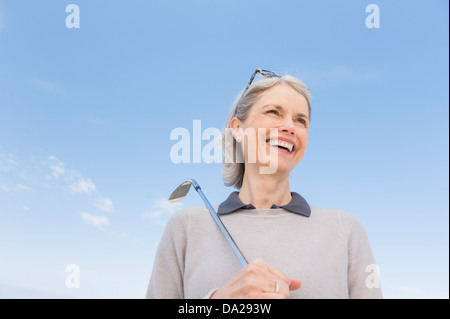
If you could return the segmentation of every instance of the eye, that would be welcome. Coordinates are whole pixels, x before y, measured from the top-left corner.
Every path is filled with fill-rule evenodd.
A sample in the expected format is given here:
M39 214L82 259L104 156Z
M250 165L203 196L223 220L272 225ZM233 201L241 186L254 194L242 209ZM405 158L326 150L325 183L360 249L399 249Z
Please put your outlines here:
M297 118L296 121L297 122L302 124L306 126L306 124L307 124L305 119L303 118Z
M269 113L274 114L276 115L279 115L279 112L278 111L273 109L274 110L270 110L265 113Z

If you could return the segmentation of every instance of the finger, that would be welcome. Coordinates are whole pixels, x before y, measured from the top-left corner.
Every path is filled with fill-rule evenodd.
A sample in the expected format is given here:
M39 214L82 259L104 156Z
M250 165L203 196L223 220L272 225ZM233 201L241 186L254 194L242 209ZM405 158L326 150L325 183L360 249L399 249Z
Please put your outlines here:
M288 285L290 284L291 279L284 274L278 270L274 268L268 264L267 265L267 269L270 273L274 275L280 279Z
M302 284L300 280L299 279L291 278L290 277L289 290L293 291L291 290L296 290L300 289L300 288Z
M282 281L277 277L269 273L269 277L265 278L263 286L262 292L267 293L279 293L280 291L287 292L289 291L289 287L286 283Z
M276 269L274 268L264 260L260 258L258 258L254 260L250 263L258 266L263 269L267 271L271 274L274 275L289 285L290 279L285 275Z
M283 281L273 274L267 273L268 277L265 278L264 282L261 283L261 294L262 294L261 298L266 298L285 299L289 297L289 285Z
M288 277L278 270L273 267L262 259L256 259L251 262L252 266L256 266L260 269L265 273L266 273L264 282L262 282L261 291L265 294L270 294L273 298L273 294L277 294L276 298L288 298L290 290L295 290L299 289L301 285L301 281L297 279ZM278 283L278 293L276 293L276 289Z
M258 259L254 259L250 264L253 264L258 266L264 269L268 269L267 268L268 263L262 259L260 258L256 258Z
M270 290L265 292L265 297L269 298L280 299L287 299L289 296L289 287L285 282L281 281L274 281L271 286ZM274 280L280 280L278 278L274 276Z

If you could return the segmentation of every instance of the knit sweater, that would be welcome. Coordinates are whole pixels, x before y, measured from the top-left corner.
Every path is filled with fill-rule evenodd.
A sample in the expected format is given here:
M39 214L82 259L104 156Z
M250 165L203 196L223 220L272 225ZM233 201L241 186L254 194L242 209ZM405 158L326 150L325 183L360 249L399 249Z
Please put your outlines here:
M382 298L381 289L369 278L374 276L373 269L375 262L366 232L361 222L355 217L342 211L326 209L311 206L311 214L309 218L291 212L283 208L267 209L243 209L221 216L221 220L248 261L261 258L289 277L300 279L303 286L298 290L290 292L290 298ZM179 211L171 216L159 245L155 259L146 298L183 298L187 299L208 298L216 290L232 279L241 269L241 265L222 233L205 207L191 207Z

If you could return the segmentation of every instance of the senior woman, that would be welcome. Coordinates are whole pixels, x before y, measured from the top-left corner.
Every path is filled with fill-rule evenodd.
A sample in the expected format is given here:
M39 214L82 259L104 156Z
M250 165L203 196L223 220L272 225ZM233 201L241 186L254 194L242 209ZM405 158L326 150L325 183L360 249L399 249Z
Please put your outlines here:
M250 264L243 268L205 207L190 207L175 213L168 222L157 251L146 298L376 298L381 298L374 258L365 229L357 218L340 210L333 210L310 206L302 196L291 191L289 183L290 174L303 157L308 143L308 133L311 119L310 92L300 80L289 75L279 76L273 72L257 69L247 86L234 103L226 122L223 137L231 137L233 141L224 151L225 156L222 175L226 185L235 187L238 191L233 192L216 209L223 223ZM253 81L258 72L265 76L261 80Z

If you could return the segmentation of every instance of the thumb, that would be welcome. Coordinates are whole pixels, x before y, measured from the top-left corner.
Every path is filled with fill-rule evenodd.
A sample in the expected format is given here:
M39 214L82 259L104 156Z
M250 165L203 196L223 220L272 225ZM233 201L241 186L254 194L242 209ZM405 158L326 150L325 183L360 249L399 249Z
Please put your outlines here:
M300 280L299 279L291 278L290 277L289 288L291 291L294 290L298 290L301 286L302 284Z

